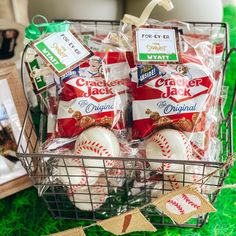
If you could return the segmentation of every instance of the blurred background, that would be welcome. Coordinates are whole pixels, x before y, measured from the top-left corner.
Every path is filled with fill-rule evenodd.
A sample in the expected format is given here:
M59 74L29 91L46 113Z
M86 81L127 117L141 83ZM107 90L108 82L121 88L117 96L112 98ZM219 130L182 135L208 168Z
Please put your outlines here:
M27 24L27 19L31 19L34 15L39 14L46 16L49 20L58 18L71 19L82 19L105 20L117 20L121 19L124 13L127 13L139 16L144 8L150 0L65 0L39 0L0 0L0 19L15 19L18 23ZM175 7L175 9L167 13L162 7L158 7L154 10L151 16L154 18L162 20L171 19L175 19L189 21L221 21L223 16L223 5L236 4L236 0L191 0L172 0Z
M127 13L139 16L144 8L150 0L76 0L59 1L55 0L43 0L39 1L35 0L29 0L29 18L36 14L43 14L49 19L61 18L74 19L85 19L108 20L117 20L121 19L124 13ZM236 4L235 0L190 0L172 0L175 7L174 11L167 12L161 7L157 7L153 12L151 16L157 19L164 20L171 19L175 19L189 21L221 21L223 14L223 4ZM102 14L98 14L98 12L102 12Z

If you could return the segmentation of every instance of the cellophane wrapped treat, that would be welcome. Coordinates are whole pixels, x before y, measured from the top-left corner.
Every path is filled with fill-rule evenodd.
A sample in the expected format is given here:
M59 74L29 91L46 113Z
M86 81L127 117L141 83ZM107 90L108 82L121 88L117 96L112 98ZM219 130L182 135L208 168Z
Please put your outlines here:
M173 27L177 28L179 54L179 62L173 63L164 62L156 64L148 63L143 64L135 60L131 29L124 26L120 32L106 31L102 27L97 30L84 24L74 27L85 44L93 51L93 55L81 63L77 67L60 77L53 74L54 85L47 89L45 94L41 94L47 111L46 136L42 143L41 150L43 154L58 154L62 157L48 158L47 163L54 183L60 186L64 195L74 206L83 211L97 211L105 216L114 208L114 214L126 211L127 204L134 207L188 184L201 180L203 176L212 172L215 168L191 164L183 166L180 161L217 161L219 155L221 142L218 138L218 128L221 118L221 111L220 107L223 102L221 95L222 79L222 58L225 46L224 35L221 29L213 26L209 28L176 22L161 23L154 21L149 21L151 25L161 27ZM136 158L135 161L121 160L117 161L114 157L131 158ZM205 187L201 190L206 194L213 190L209 187ZM209 180L213 185L217 183L218 179ZM160 47L156 44L152 47Z
M125 54L120 52L109 52L107 53L97 53L86 62L81 64L77 76L70 76L62 80L62 89L60 93L59 104L57 119L59 137L70 137L70 138L79 134L85 129L93 125L108 126L121 136L124 136L126 131L125 119L126 115L126 109L128 100L127 93L129 89L129 67L125 57Z
M129 103L129 95L131 86L130 75L130 68L125 52L117 47L117 35L107 33L102 35L97 32L87 41L89 47L93 50L93 55L77 67L58 78L54 86L47 90L46 104L47 118L44 118L47 134L41 145L41 150L44 155L49 154L60 154L61 157L51 158L47 160L47 164L53 168L47 168L52 174L52 178L55 184L62 186L63 192L75 207L81 210L88 211L93 211L97 210L106 214L106 208L108 203L114 201L116 191L121 191L126 180L128 178L133 167L133 162L112 160L112 158L121 157L132 158L135 152L130 146L127 140L128 131L127 122L128 117L127 110ZM121 209L122 201L114 209L115 214L119 211L123 211L126 209ZM84 159L80 156L90 156L90 159ZM96 47L92 46L92 41L97 42ZM45 179L47 185L49 180Z
M154 21L153 26L162 28L169 27L177 27L178 31L178 37L179 55L180 61L176 63L164 63L152 64L135 62L131 61L130 64L134 64L132 71L132 112L133 116L132 127L132 139L138 141L139 139L139 151L138 156L148 159L145 163L141 161L141 165L145 165L146 170L145 173L139 171L139 175L144 177L136 179L134 183L134 193L138 186L149 186L150 196L155 197L159 196L171 190L176 189L185 184L189 184L200 180L206 174L212 173L213 169L206 170L198 166L190 165L185 167L181 164L165 163L157 163L150 161L153 159L159 159L193 161L218 161L221 146L221 142L218 138L218 130L221 119L220 113L222 82L222 61L225 45L224 34L219 27L209 29L199 26L194 27L190 24L182 24L178 22L159 23ZM149 50L154 50L161 45L149 45ZM206 192L211 190L205 189Z
M73 24L74 27L77 32L83 40L84 43L93 51L98 51L100 52L105 51L116 51L119 47L119 30L120 26L119 22L106 22L102 21L92 22L81 21L81 22Z

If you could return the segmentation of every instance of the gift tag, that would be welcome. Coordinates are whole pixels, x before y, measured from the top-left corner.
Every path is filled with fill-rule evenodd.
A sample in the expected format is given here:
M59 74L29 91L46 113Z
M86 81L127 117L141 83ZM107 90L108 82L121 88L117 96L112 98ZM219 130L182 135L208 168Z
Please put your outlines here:
M62 76L67 72L73 69L93 55L92 51L87 47L71 30L66 32L60 32L47 35L39 40L37 40L32 43L32 47L36 50L37 53L44 61L58 76Z
M135 59L137 63L146 64L159 64L164 62L173 63L180 63L179 51L178 32L177 28L171 27L146 26L145 26L133 29L134 47L134 51Z

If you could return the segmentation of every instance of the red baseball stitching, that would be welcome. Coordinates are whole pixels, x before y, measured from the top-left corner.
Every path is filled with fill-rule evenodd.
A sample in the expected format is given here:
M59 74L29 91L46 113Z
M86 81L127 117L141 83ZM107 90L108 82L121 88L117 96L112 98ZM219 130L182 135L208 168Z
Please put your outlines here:
M86 181L86 178L85 178L87 175L86 170L83 166L82 168L82 164L81 161L77 158L72 158L72 160L79 166L75 166L77 168L81 168L81 176L77 176L81 178L78 185L75 186L78 186L85 185ZM75 167L73 166L67 165L71 167L67 167L67 168L71 168Z
M101 194L98 195L98 199L99 203L97 203L93 204L93 208L95 208L95 209L100 207L104 201L105 197L105 193L106 195L105 190L103 187L98 187L98 186L93 189L96 190L95 195L96 193L96 192ZM104 195L99 195L102 194Z
M81 167L81 169L82 175L77 177L81 178L80 182L76 185L71 186L70 188L72 192L74 192L78 189L87 184L86 178L87 180L88 176L88 172L87 174L88 169L87 171L84 167Z
M74 191L70 189L68 189L67 193L68 197L72 197L74 195Z
M203 156L204 158L205 152L205 151L201 149L195 144L191 141L190 143L191 143L192 148L193 152L195 155L196 159L202 160Z
M95 204L94 207L95 209L100 207L103 203L105 199L105 197L107 196L103 195L99 197L99 201L100 203Z
M81 155L82 150L87 150L95 152L98 155L96 156L101 156L112 157L112 156L109 152L104 146L100 144L95 141L89 141L85 140L78 144L77 154ZM105 164L108 166L113 166L114 162L111 160L105 160Z
M173 190L179 189L180 185L179 187L179 182L177 180L175 176L167 176L171 186Z
M188 141L186 137L183 133L178 130L178 132L182 138L184 142L185 145L187 145L187 141Z
M187 203L191 206L197 209L200 207L200 206L195 203L192 201L190 199L186 194L182 194L182 197L185 201Z
M185 212L184 210L179 203L174 200L170 199L171 200L166 201L177 208L178 210L182 215L186 213Z
M168 141L162 134L159 133L157 134L156 135L152 137L152 141L156 143L161 149L162 155L167 158L170 159L171 157L171 152L170 147ZM163 165L165 170L169 170L170 166L170 163L164 163ZM162 171L162 167L160 167L156 169L159 171Z
M193 172L192 177L193 182L196 182L201 179L201 175L196 175L196 173L194 173Z
M77 149L77 154L81 154L82 149L83 150L87 150L95 152L95 153L99 155L97 156L102 156L106 155L107 157L111 157L111 155L107 149L102 145L94 141L90 141L84 140L86 141L82 141L78 146L80 147Z
M152 141L156 143L160 146L162 153L162 155L168 158L172 157L171 156L170 152L171 153L170 147L168 141L163 135L159 133L160 134L155 135L152 139Z
M111 169L107 171L108 175L108 176L112 176L117 177L122 176L124 174L124 170L120 169L116 169L119 167L112 167L115 169Z
M166 169L166 171L170 169L171 165L170 163L163 163L164 169L165 171ZM162 171L162 166L155 169L158 171Z
M185 148L186 146L186 152L187 160L191 160L192 158L192 149L190 144L187 138L182 132L178 131L182 138L184 142Z
M191 160L192 158L192 149L190 144L188 141L188 145L187 143L186 148L187 160Z
M82 164L80 160L81 159L76 158L72 158L73 161L76 162L79 167L83 165Z

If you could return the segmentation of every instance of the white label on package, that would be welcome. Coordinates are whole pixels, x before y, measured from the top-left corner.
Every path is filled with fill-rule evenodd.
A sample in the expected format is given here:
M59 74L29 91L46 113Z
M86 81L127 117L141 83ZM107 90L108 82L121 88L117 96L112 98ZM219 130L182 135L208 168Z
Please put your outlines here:
M176 63L179 61L177 41L177 33L176 29L172 28L165 29L161 28L149 27L141 27L136 30L136 57L137 62L151 62L155 63L168 62Z
M54 33L49 35L40 40L33 43L33 47L35 48L37 52L47 64L49 64L52 69L60 76L71 70L76 67L85 60L92 56L93 54L87 46L83 44L81 40L75 36L72 32L69 31L65 32Z

